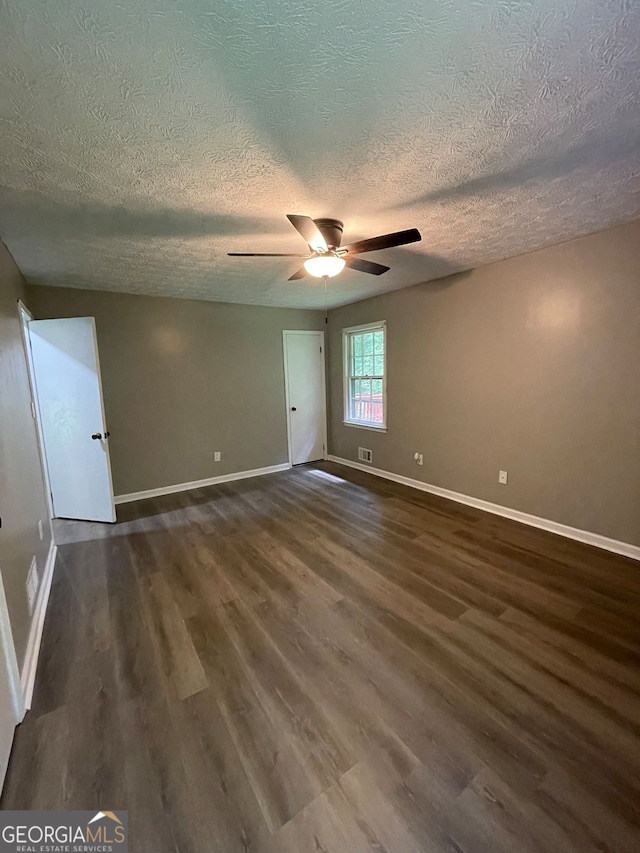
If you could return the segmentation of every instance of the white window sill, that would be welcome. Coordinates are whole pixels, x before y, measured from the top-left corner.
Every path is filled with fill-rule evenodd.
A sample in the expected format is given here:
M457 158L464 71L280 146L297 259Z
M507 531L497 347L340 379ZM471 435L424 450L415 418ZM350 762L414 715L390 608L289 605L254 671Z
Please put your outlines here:
M343 421L343 425L354 428L362 429L382 433L387 433L387 429L386 426L379 426L367 425L354 422Z

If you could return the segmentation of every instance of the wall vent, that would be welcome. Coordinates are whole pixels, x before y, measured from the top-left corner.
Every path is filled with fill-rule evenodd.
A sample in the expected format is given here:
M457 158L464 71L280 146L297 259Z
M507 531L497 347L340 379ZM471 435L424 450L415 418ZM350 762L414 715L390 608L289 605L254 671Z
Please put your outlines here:
M363 462L372 463L372 450L360 447L358 449L358 460Z

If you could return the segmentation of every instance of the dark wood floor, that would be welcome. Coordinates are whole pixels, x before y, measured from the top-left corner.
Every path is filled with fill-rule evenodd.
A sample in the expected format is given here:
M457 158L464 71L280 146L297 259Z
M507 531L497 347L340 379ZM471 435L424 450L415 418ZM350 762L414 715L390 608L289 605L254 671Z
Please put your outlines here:
M58 528L60 546L32 710L18 730L1 806L5 808L129 809L132 853L236 853L421 853L425 851L479 853L636 853L640 848L640 564L331 464L321 465L122 506L116 526L66 522Z

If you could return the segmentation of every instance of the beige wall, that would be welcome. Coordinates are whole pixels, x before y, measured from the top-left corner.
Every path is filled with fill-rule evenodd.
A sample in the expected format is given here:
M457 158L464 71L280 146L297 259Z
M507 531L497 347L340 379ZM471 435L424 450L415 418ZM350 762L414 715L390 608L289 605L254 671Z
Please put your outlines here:
M0 514L2 521L0 532L0 563L19 666L23 661L31 622L26 591L26 580L32 557L36 556L40 577L43 571L51 540L51 531L34 422L30 407L31 399L17 303L18 298L24 299L24 281L6 247L0 240ZM41 519L45 538L40 540L37 526Z
M325 320L320 312L271 308L59 288L29 287L29 302L37 318L95 316L96 322L115 491L119 495L288 462L282 343L283 329L323 329ZM222 451L222 462L213 463L213 452Z
M330 453L355 461L358 445L373 449L373 466L640 546L640 221L551 248L333 310L329 316L330 402ZM379 320L388 322L388 434L343 426L341 328ZM498 485L498 469L508 470L508 486ZM411 459L416 450L424 454L424 467L418 467Z

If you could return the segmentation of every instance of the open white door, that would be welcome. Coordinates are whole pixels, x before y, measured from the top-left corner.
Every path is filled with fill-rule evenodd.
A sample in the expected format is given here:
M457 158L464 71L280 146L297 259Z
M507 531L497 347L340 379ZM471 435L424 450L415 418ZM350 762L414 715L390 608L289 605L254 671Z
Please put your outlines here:
M324 458L326 446L326 402L324 357L324 333L312 331L283 331L285 376L290 462L295 465L317 460Z
M110 464L94 317L34 320L28 323L41 425L55 517L111 522L116 520Z

